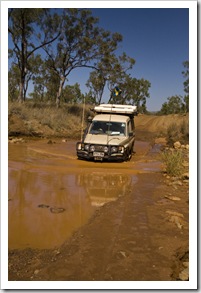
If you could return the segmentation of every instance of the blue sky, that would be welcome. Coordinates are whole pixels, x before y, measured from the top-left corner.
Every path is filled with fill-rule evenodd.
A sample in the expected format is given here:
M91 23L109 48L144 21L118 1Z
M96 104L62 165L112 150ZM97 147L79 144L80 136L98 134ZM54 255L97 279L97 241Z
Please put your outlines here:
M99 18L99 26L114 33L117 32L123 36L123 40L119 45L117 52L120 55L123 51L130 57L134 58L136 62L133 68L129 73L135 78L144 78L152 84L149 90L150 96L147 100L147 109L150 111L156 111L160 110L163 103L167 101L167 98L176 95L184 96L183 86L184 78L182 74L184 68L182 63L189 59L189 8L92 8L87 8L92 11L92 15ZM87 94L88 90L86 83L89 77L90 69L78 69L72 71L68 78L67 84L73 85L77 82L80 86L82 92ZM110 93L106 87L104 92L102 102L108 102ZM29 89L31 92L34 88L30 85Z
M117 32L121 33L123 37L123 41L118 49L118 53L125 52L129 56L135 59L136 62L131 72L132 77L147 79L151 83L150 96L147 100L147 110L152 111L159 110L168 97L175 95L184 95L183 86L184 79L181 72L185 69L182 64L184 61L189 60L189 10L185 8L105 8L92 9L93 16L99 17L99 26L112 32ZM68 83L73 84L78 81L83 92L88 91L85 85L88 76L88 72L79 69L74 71L69 77ZM107 103L109 95L107 89L104 93L103 101Z

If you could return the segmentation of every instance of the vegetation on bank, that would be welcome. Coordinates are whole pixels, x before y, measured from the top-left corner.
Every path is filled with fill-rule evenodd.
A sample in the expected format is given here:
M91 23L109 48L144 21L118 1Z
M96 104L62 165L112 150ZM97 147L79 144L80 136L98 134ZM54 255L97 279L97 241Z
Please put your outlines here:
M17 102L9 102L8 111L8 136L15 136L22 135L26 136L45 137L64 137L74 139L80 138L81 134L82 128L86 127L87 117L91 115L90 107L86 105L84 112L84 119L82 125L83 109L82 105L75 104L71 105L67 104L58 109L56 109L54 104L50 104L32 102L28 102L21 104Z
M28 99L25 103L11 102L8 103L8 109L9 127L8 132L9 136L22 135L44 137L55 137L80 138L82 129L86 128L88 116L93 116L94 114L90 109L94 106L90 105L85 105L83 113L83 104L64 104L58 110L53 103L47 103L28 101ZM173 146L174 142L179 140L182 144L188 143L189 136L188 117L187 115L186 119L182 119L181 122L175 121L168 126L163 130L161 135L165 136L169 146Z
M182 149L175 150L173 149L169 149L164 151L161 153L162 160L164 163L166 167L166 172L168 175L175 176L179 176L182 174L183 170L182 161L183 163L184 155Z
M174 142L178 141L182 144L188 144L189 142L189 121L187 120L185 121L183 121L179 124L175 122L170 125L167 129L166 134L165 134L167 139L167 143L169 146L173 146Z

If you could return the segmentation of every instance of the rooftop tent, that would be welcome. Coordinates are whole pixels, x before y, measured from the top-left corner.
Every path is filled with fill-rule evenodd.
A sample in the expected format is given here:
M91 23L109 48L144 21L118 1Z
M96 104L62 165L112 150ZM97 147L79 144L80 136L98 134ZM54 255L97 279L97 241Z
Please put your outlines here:
M101 104L99 105L94 107L94 111L97 113L109 113L118 114L137 115L137 106L128 105L124 105L108 104Z

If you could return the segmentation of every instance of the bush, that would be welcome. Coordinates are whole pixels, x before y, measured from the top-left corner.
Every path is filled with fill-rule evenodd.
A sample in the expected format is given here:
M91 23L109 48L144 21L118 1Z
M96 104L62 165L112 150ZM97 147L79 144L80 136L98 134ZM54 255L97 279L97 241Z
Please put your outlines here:
M182 166L183 159L183 155L182 150L173 150L168 149L163 152L161 156L162 156L162 160L166 166L166 171L168 175L175 176L179 176L182 174L183 170L183 164Z
M174 142L176 141L180 141L182 145L183 144L187 144L189 141L189 122L184 120L179 124L173 123L167 128L167 141L168 145L173 146Z

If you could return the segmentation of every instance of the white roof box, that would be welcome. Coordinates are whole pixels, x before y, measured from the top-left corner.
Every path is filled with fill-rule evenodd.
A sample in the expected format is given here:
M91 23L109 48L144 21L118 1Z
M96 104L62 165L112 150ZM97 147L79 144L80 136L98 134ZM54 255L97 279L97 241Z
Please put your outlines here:
M94 111L98 113L105 113L122 114L133 115L137 114L137 106L128 105L124 105L108 104L101 104L99 105L94 107Z

